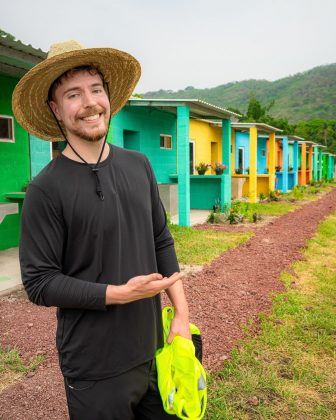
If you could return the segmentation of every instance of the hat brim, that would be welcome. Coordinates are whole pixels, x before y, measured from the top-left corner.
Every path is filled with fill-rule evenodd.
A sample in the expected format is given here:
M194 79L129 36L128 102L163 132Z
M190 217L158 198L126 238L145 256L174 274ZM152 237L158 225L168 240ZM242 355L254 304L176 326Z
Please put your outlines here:
M14 89L12 100L12 106L14 115L19 124L30 133L41 139L52 141L60 141L64 139L51 112L47 103L49 88L54 81L65 72L78 66L89 65L97 67L108 84L111 108L111 117L120 110L130 97L139 79L141 72L140 64L134 57L127 53L116 49L108 48L91 48L68 52L51 57L38 64L22 77Z

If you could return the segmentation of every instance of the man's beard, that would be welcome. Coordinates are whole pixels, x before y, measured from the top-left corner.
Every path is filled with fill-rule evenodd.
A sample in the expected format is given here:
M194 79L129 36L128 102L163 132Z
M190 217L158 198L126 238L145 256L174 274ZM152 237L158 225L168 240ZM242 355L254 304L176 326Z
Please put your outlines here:
M85 130L77 129L72 129L68 131L72 134L75 135L85 141L90 142L98 142L107 135L108 129L108 127L105 127L105 128L95 132L96 133L88 134Z
M78 128L79 129L73 128L69 129L68 131L72 134L77 136L83 140L87 141L88 142L98 142L106 136L109 128L107 123L106 122L106 126L98 131L95 131L95 132L91 134L87 133L84 129ZM105 122L106 110L100 107L93 107L92 109L87 111L81 115L78 116L78 120L93 115L97 114L101 114Z

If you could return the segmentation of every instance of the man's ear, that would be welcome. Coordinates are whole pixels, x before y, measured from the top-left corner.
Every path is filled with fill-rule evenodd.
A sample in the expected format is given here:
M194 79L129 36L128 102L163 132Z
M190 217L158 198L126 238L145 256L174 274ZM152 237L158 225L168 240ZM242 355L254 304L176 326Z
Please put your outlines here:
M58 105L57 105L56 101L51 100L50 102L49 100L49 104L54 114L59 121L61 121L62 120L58 109Z

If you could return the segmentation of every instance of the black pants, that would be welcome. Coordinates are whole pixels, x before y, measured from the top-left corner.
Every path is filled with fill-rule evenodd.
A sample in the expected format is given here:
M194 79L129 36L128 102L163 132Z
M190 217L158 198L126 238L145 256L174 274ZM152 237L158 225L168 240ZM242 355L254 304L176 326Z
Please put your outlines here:
M98 381L87 381L65 378L65 387L68 405L70 420L170 420L177 419L177 417L165 413L162 403L157 384L157 375L154 360L139 366L118 376Z

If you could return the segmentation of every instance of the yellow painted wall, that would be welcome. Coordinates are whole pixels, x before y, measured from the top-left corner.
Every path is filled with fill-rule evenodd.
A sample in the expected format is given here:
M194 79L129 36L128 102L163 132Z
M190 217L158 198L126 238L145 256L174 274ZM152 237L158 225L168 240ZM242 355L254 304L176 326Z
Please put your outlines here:
M217 127L213 126L206 122L192 119L190 119L190 140L195 141L195 165L199 164L200 162L204 162L210 164L216 162L222 162L222 131L221 127ZM207 176L211 174L210 168L206 173Z

